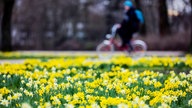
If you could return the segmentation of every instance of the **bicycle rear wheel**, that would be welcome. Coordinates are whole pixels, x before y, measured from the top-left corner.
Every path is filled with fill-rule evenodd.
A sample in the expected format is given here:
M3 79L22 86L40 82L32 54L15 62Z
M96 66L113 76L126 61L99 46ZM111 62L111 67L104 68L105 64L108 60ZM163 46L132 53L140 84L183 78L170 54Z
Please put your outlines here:
M112 44L111 43L109 40L105 40L97 46L96 50L99 58L106 59L108 59L112 57L114 52L114 45Z
M145 42L141 40L134 40L132 43L132 45L134 53L131 55L134 56L140 57L145 56L145 54L147 50L147 46Z

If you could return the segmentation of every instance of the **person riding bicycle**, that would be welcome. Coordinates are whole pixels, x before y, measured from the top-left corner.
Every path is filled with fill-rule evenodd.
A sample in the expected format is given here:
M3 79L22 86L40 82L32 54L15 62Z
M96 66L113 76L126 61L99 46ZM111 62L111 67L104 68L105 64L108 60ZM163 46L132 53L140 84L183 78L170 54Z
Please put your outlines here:
M122 22L119 25L118 23L118 28L116 32L120 37L122 41L121 49L123 50L127 48L127 44L130 48L130 52L129 50L130 53L133 49L133 48L130 42L132 38L134 33L138 32L140 24L139 26L139 20L135 12L136 9L134 7L132 2L128 0L124 2L124 14Z

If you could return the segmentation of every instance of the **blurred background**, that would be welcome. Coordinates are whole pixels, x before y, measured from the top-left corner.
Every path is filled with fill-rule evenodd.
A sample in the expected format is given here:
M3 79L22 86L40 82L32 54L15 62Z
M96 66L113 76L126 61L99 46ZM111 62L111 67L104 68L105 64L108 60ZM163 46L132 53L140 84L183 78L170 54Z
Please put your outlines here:
M123 8L123 4L124 0L0 0L0 22L1 26L0 33L0 46L2 50L62 50L95 50L96 46L104 39L106 34L110 32L110 28L111 28L113 24L118 23L122 20ZM145 24L143 26L139 36L137 38L144 40L147 44L150 50L178 50L187 51L191 48L192 44L192 8L192 0L132 0L135 6L143 12L145 20Z

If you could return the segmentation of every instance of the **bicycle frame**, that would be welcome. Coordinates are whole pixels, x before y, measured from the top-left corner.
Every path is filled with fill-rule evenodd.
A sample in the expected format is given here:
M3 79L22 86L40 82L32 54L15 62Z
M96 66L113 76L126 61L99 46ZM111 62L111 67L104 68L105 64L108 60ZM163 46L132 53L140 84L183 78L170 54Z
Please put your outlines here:
M114 47L121 51L124 51L129 49L129 48L128 44L127 46L122 48L120 44L119 46L119 44L116 40L115 37L109 37L111 38L107 37L109 38L105 40L106 45L107 44L111 44L115 46Z
M100 57L104 56L102 54L102 52L109 52L111 53L117 49L118 50L126 52L127 54L131 54L132 52L132 50L128 49L131 47L127 44L128 45L122 48L118 41L116 41L116 31L118 28L117 24L116 26L115 24L112 28L112 33L110 34L108 34L107 33L106 38L103 42L98 45L96 49L100 56ZM133 50L134 54L138 53L140 56L141 54L139 54L141 52L143 54L141 55L144 55L143 51L144 53L147 49L147 46L145 42L141 40L135 40L135 39L133 40L132 38L131 43L132 47L133 45Z

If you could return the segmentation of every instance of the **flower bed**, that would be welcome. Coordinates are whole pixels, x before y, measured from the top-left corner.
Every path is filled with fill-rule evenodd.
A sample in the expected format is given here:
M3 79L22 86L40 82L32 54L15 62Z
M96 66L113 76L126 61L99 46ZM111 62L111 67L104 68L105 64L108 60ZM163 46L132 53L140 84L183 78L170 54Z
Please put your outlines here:
M80 57L69 58L65 57L58 59L31 59L25 60L25 62L21 64L15 64L5 63L0 65L0 107L37 107L41 108L60 107L67 107L90 108L88 107L96 108L100 107L103 108L108 107L106 108L141 107L157 107L161 108L172 107L174 108L179 107L192 107L192 57L188 56L180 58L178 57L146 57L135 59L121 56L123 57L115 57L109 60L101 60L96 58Z

